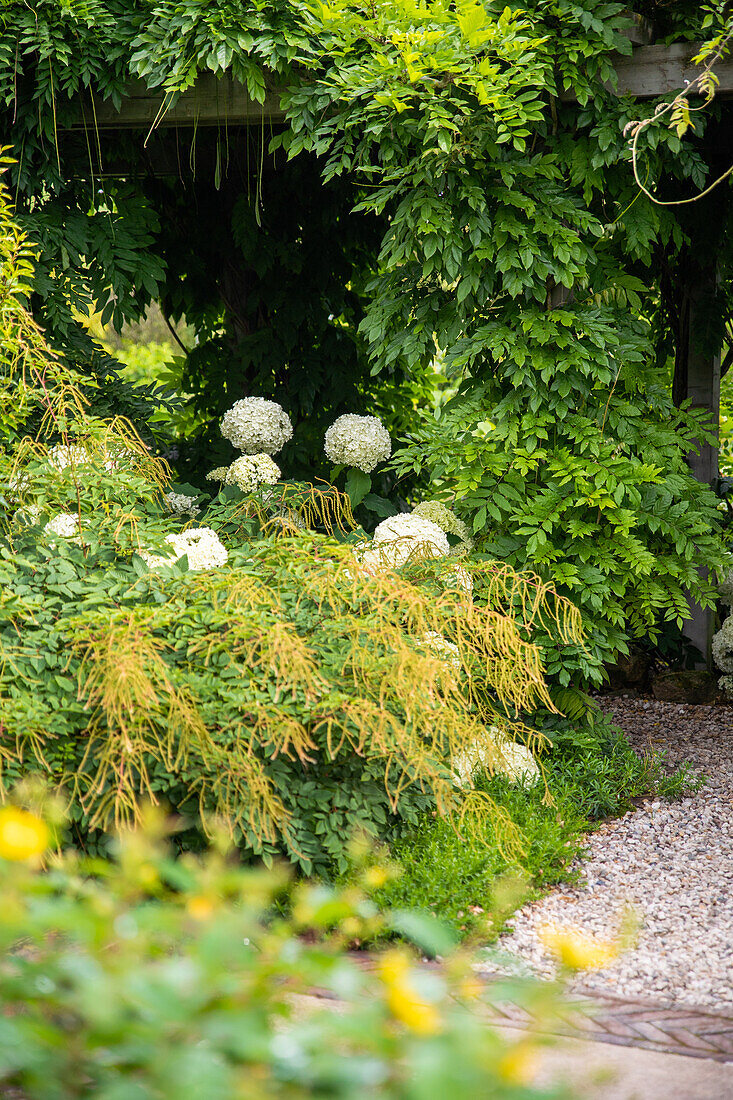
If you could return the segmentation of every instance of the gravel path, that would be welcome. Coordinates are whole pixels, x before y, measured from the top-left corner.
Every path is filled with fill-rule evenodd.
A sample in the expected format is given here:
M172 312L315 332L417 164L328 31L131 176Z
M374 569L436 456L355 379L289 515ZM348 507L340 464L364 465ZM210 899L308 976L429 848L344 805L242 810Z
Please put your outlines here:
M549 922L574 927L601 939L613 938L625 906L631 906L640 924L637 946L604 970L586 971L576 980L575 989L730 1010L733 1005L733 707L680 705L622 697L602 700L604 707L626 733L636 750L666 749L670 766L688 762L708 780L698 794L675 803L646 802L641 809L604 824L589 839L589 854L581 863L586 882L578 887L563 887L519 911L513 921L514 931L501 939L501 948L522 960L536 973L550 978L554 965L537 938L536 929Z

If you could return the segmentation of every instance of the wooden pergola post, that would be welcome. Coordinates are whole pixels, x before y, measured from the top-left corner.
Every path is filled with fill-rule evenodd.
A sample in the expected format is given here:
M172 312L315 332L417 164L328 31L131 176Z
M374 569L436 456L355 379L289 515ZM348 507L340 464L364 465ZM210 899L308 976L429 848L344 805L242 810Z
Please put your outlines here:
M708 272L708 277L692 285L688 291L686 336L687 342L684 377L679 379L675 373L675 389L679 391L679 397L690 399L693 408L706 412L711 430L716 434L716 444L704 443L687 457L689 466L696 479L702 483L712 485L719 475L717 438L719 430L721 365L720 350L711 351L707 319L709 302L715 297L715 271L713 266ZM691 600L690 613L683 627L683 634L703 656L697 667L712 667L711 644L715 622L713 609L703 607Z
M699 200L677 208L677 218L688 240L678 262L667 274L663 292L667 300L675 347L675 357L672 396L676 406L688 400L693 409L703 413L714 442L701 442L687 457L690 470L700 483L714 487L719 475L718 443L720 418L721 351L725 338L725 307L718 290L718 259L731 209L730 186L724 183ZM733 151L730 111L726 104L720 119L710 124L705 132L704 145L710 179L716 179L727 167ZM715 627L715 609L704 609L691 600L690 613L683 626L683 634L701 654L698 666L713 669L711 642ZM706 563L698 562L701 573L707 574Z

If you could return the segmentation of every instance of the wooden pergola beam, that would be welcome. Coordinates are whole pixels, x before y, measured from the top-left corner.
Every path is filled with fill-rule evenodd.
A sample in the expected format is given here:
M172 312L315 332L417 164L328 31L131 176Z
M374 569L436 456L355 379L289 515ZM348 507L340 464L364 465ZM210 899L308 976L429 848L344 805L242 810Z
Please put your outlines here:
M614 66L617 76L617 86L614 90L609 82L606 87L620 95L631 95L641 100L651 99L681 91L701 72L701 67L692 65L692 59L701 51L701 42L669 45L647 45L635 46L631 55L614 55ZM733 96L733 58L726 57L715 63L713 70L720 82L715 95ZM560 100L573 101L578 97L571 89L560 93Z
M71 130L92 129L149 129L153 127L185 127L223 125L260 124L264 121L281 122L286 117L280 106L280 91L268 88L263 105L250 98L245 86L227 75L219 77L212 73L202 73L197 79L195 85L180 94L175 103L159 89L150 89L142 79L130 80L119 110L108 100L91 100L89 96L82 98L76 119L64 128Z
M66 124L65 129L147 129L154 127L260 124L264 121L279 123L286 117L280 106L280 91L276 88L268 89L264 104L251 100L245 86L227 75L217 76L212 73L201 73L193 87L181 93L175 102L169 105L161 89L151 89L140 79L130 80L119 110L108 100L92 100L88 95L79 101L79 110L74 121ZM690 62L700 48L700 44L638 45L629 56L615 55L614 64L618 79L615 91L645 100L681 90L701 71ZM733 59L727 58L715 64L714 71L720 82L717 95L733 97ZM578 98L571 88L561 92L560 99L569 103Z
M692 60L700 51L702 43L665 45L650 45L636 47L631 55L618 58L615 66L618 77L618 92L624 94L629 94L641 99L648 99L680 91L700 74L702 67L693 65ZM717 61L712 69L720 82L715 94L733 95L733 58L727 57Z

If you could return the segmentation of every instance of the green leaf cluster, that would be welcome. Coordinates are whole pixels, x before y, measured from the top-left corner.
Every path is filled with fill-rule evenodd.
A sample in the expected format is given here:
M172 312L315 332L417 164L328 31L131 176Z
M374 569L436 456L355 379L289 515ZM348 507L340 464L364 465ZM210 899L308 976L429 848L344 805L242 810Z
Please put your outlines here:
M486 1026L488 997L472 973L470 955L453 951L454 937L437 921L408 910L380 913L365 895L366 875L345 890L293 883L283 869L267 872L243 868L216 847L199 858L174 859L163 839L167 823L149 814L144 831L121 834L111 860L87 859L72 853L53 859L46 873L0 858L0 880L4 901L0 914L0 994L5 1010L0 1023L0 1088L34 1100L69 1100L73 1098L167 1100L204 1095L212 1100L325 1097L344 1100L375 1093L387 1100L409 1100L448 1095L456 1086L469 1095L489 1095L499 1100L531 1100L551 1094L515 1079L529 1040L501 1037ZM376 971L366 970L345 952L348 944L382 929L395 931L424 951L450 956L444 972L424 970L415 951L401 948L383 956ZM519 978L506 984L502 994L522 1003L542 1026L558 1009L559 992ZM329 999L316 1000L314 989Z

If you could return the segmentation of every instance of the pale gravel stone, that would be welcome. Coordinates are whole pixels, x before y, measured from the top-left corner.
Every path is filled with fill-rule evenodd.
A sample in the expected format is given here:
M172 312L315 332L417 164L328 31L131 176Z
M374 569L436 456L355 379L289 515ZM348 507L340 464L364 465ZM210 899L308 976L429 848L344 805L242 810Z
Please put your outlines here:
M604 708L622 728L637 751L666 750L670 768L687 762L708 781L699 792L676 803L649 800L641 809L605 823L588 838L588 855L579 862L585 882L575 887L563 886L519 911L513 919L513 931L500 940L505 969L525 969L547 978L554 976L554 964L538 940L537 930L548 922L574 927L605 940L614 936L625 909L631 908L639 922L638 945L605 970L582 972L570 988L627 997L728 1009L733 1008L733 707L681 705L623 697L601 700ZM497 970L496 959L487 962L486 970Z

